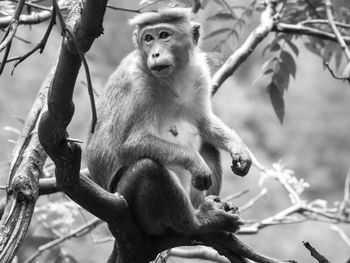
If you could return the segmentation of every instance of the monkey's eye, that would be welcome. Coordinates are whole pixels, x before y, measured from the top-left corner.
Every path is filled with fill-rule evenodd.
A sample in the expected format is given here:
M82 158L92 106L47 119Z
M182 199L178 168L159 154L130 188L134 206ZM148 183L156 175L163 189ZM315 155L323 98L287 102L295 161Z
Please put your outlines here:
M144 38L145 42L149 42L153 40L154 39L152 35L148 34L147 35L146 34Z
M159 38L164 39L168 38L170 36L168 32L164 31L163 31L159 34Z

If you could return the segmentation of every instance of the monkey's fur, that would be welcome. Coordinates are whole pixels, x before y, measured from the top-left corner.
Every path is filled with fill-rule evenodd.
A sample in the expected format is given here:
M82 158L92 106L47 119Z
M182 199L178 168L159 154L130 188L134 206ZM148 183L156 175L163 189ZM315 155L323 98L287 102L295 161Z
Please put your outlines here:
M87 147L88 166L92 178L103 187L112 191L117 191L125 197L138 224L145 233L156 235L171 231L183 234L191 234L220 231L236 231L240 225L239 217L234 213L230 213L229 209L215 197L209 195L218 195L221 187L221 169L218 148L228 151L233 159L233 171L240 175L245 175L248 171L251 163L249 153L233 131L228 128L212 113L210 97L211 91L209 68L205 56L197 47L199 35L199 25L191 20L190 11L186 9L174 8L141 14L134 18L130 23L136 26L134 41L137 48L124 59L110 78L98 102L98 120L95 132L89 135Z

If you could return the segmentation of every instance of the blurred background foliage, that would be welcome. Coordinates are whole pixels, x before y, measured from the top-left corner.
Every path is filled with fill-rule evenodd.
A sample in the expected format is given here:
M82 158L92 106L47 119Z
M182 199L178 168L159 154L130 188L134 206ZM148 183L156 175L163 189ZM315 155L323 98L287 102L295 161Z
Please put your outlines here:
M301 197L311 200L321 198L331 203L342 199L345 176L349 167L350 143L350 91L349 84L334 79L324 67L320 58L308 50L302 43L302 38L293 42L299 49L299 56L295 59L297 70L296 78L291 78L288 90L284 96L286 110L283 125L281 125L272 108L269 96L265 89L269 78L260 77L264 62L269 58L269 54L262 55L263 48L273 41L275 37L272 33L254 52L232 77L225 82L213 99L214 111L229 126L235 129L260 160L267 166L282 158L287 167L294 170L297 177L304 179L311 184ZM59 30L56 26L42 55L36 53L16 68L11 76L12 67L7 67L0 78L0 156L1 186L6 184L7 171L14 140L18 138L15 129L21 130L22 123L17 119L25 119L38 90L57 54L61 39ZM265 254L279 258L294 259L300 262L311 262L308 252L302 245L302 241L308 241L333 262L346 262L350 256L350 250L338 234L331 230L329 224L310 222L300 224L270 227L263 230L256 235L239 237L247 243ZM124 56L134 48L131 39L133 29L128 24L128 20L135 14L107 9L104 25L104 34L96 41L87 55L94 87L97 92L102 89L109 76ZM19 262L23 262L40 245L52 239L55 235L48 230L53 224L55 229L62 227L61 231L67 231L87 222L91 216L77 208L63 205L54 208L41 207L51 201L62 201L61 193L47 197L41 197L37 205L43 209L52 209L58 213L57 218L40 218L40 210L36 215L26 242L19 254ZM79 262L105 262L114 242L95 243L109 235L105 226L101 226L86 236L65 242L53 255L71 254ZM84 73L81 73L77 83L74 96L76 112L69 128L70 136L84 141L88 132L91 114ZM227 155L223 154L224 179L222 197L248 188L250 192L237 200L237 206L243 205L262 189L257 185L260 177L258 170L253 169L246 178L235 177L230 170L230 161ZM260 219L274 214L289 205L288 197L279 184L273 181L266 181L269 193L250 209L242 214L243 219ZM46 28L45 24L30 26L21 26L17 35L32 43L28 45L19 39L14 42L11 51L12 55L22 54L41 39ZM229 48L221 49L223 60L238 47L259 21L259 14L255 13L245 26L238 30L239 38L231 42ZM205 36L214 30L215 25L206 19L219 10L217 5L209 0L209 7L199 12L198 19L201 24ZM108 3L120 7L137 9L138 1L134 0L126 1L112 0ZM202 44L203 51L211 52L219 39L218 36L205 39ZM64 262L46 253L39 262ZM71 211L73 220L62 219L66 208ZM350 236L350 226L343 225L342 229ZM246 1L234 0L234 4L247 5ZM169 262L185 262L181 259L170 259Z

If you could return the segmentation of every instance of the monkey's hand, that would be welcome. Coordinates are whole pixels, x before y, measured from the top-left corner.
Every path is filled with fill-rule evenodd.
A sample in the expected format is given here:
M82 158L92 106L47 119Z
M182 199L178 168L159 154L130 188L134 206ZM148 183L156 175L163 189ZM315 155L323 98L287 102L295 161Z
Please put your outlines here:
M231 168L233 172L237 175L241 176L245 176L249 171L252 162L250 156L250 155L245 146L241 145L236 149L236 151L232 153L231 154L232 160L232 164Z
M192 183L195 188L202 191L204 190L208 190L209 188L212 184L212 173L210 169L203 159L203 164L201 165L197 165L191 169L190 170L190 171L192 175Z

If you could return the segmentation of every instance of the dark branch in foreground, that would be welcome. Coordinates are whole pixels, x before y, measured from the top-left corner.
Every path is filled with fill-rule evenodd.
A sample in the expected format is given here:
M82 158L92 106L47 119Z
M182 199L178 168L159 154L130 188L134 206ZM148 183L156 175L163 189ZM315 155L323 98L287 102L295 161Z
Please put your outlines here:
M309 250L312 257L316 259L319 263L331 263L313 247L311 246L309 242L303 242L304 246Z

